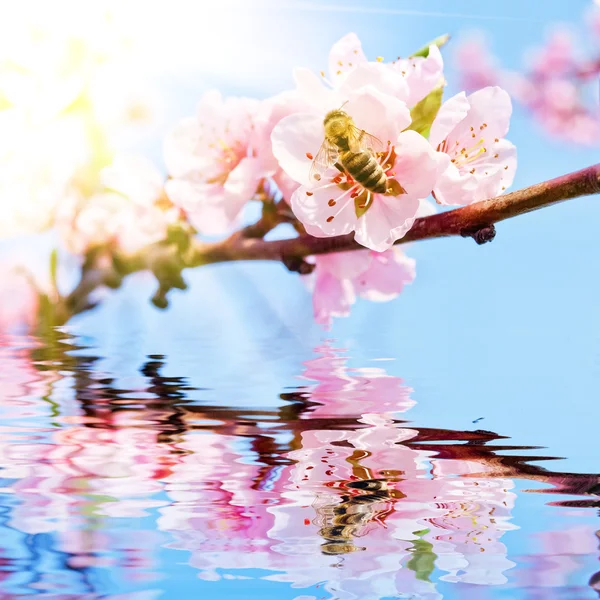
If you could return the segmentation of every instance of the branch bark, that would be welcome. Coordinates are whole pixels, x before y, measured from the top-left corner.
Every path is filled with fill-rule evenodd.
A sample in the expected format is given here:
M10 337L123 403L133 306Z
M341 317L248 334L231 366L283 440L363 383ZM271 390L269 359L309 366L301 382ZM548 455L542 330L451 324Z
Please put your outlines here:
M90 306L86 299L94 289L114 279L114 264L118 264L121 276L148 269L157 274L171 270L179 274L182 269L223 262L242 260L268 260L281 262L285 265L302 264L304 258L314 255L363 249L354 239L353 234L338 237L318 238L304 234L292 239L269 241L255 237L263 230L268 231L277 224L271 221L275 212L265 214L257 224L238 231L225 240L214 243L208 243L193 239L185 251L177 252L172 244L156 244L132 256L115 256L115 263L86 269L78 286L63 300L74 315ZM502 221L570 199L600 193L600 163L590 167L504 195L453 210L417 219L409 231L397 244L453 236L472 237L480 244L492 240L495 234L494 224ZM163 297L171 287L181 287L158 282Z
M600 163L585 169L494 198L442 213L417 219L407 234L395 243L399 244L451 236L474 237L482 230L502 221L570 199L600 193ZM353 234L320 239L306 234L293 239L272 241L240 239L233 243L228 240L210 245L198 243L189 266L232 260L283 260L290 257L301 257L335 252L365 249L355 241Z

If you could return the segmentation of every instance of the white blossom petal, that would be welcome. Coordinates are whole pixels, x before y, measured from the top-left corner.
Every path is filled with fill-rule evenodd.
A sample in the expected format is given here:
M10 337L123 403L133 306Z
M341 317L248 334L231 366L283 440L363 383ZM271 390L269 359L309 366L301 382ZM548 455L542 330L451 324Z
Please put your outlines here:
M301 184L310 185L309 174L313 160L319 150L324 139L323 116L310 113L298 113L284 118L274 127L271 137L273 153L282 169L293 179Z

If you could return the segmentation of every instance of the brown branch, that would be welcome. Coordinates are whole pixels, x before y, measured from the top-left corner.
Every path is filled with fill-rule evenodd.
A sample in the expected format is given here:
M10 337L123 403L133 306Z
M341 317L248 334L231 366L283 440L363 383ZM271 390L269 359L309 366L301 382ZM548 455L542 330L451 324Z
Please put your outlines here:
M591 167L488 200L434 215L417 219L409 231L397 244L451 236L474 237L481 231L496 223L567 200L600 192L600 163ZM289 257L300 258L318 254L365 249L355 241L353 234L343 236L319 238L305 235L292 239L268 242L261 240L243 240L231 245L228 240L212 245L199 244L189 266L232 260L283 260Z
M337 237L317 238L304 234L296 238L274 241L267 241L251 236L263 229L270 230L278 222L285 222L281 206L277 205L273 212L263 216L258 226L245 228L220 242L208 243L193 239L186 249L180 253L172 244L162 243L156 244L132 256L115 256L114 261L121 276L148 269L157 275L162 296L172 287L181 287L180 284L164 284L159 273L181 273L182 269L222 262L241 260L271 260L281 262L287 266L300 265L297 270L302 271L303 258L313 255L363 249L354 239L352 234ZM452 236L473 237L479 244L492 240L495 234L494 224L505 220L567 200L600 192L600 163L582 170L491 199L453 210L417 219L410 230L397 244ZM115 266L105 264L86 269L79 284L64 300L73 315L88 307L87 296L99 285L106 284L114 279ZM280 213L282 217L279 221L273 216Z

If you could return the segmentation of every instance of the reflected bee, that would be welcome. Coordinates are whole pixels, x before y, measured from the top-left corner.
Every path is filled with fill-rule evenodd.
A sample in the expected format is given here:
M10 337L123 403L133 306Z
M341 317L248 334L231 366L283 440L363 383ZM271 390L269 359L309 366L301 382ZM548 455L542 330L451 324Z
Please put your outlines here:
M388 147L387 151L379 139L356 126L352 117L340 108L329 111L326 115L323 122L325 134L325 138L312 163L309 175L311 180L319 181L322 175L329 167L334 166L349 175L367 191L369 203L371 193L397 195L405 192L401 186L394 180L388 179L385 168L380 161L381 156L387 160L391 155L392 149ZM384 166L390 168L388 164Z
M369 525L387 511L376 508L377 504L388 503L394 499L393 495L388 488L388 481L384 479L364 479L343 484L346 489L361 491L365 493L354 495L347 494L340 497L341 503L337 504L328 503L317 506L317 502L313 505L317 513L316 523L320 526L318 533L325 541L321 546L322 552L326 554L343 554L356 551L365 550L365 548L355 546L353 542L354 538L361 537L367 533Z
M346 488L363 490L370 491L377 491L388 490L388 479L368 479L366 480L351 481L345 485Z
M321 545L321 550L323 554L330 555L336 555L347 554L352 552L363 551L367 549L364 547L360 547L356 546L352 543L336 542L327 542Z

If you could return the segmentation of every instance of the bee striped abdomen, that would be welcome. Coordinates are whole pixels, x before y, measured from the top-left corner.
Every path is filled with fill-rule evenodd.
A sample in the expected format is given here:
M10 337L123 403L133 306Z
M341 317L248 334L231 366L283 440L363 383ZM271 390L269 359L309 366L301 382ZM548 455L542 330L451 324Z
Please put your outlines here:
M382 167L379 163L374 155L368 150L357 152L349 151L341 153L340 160L342 165L353 178L365 188L371 192L384 194L387 190L387 177Z

